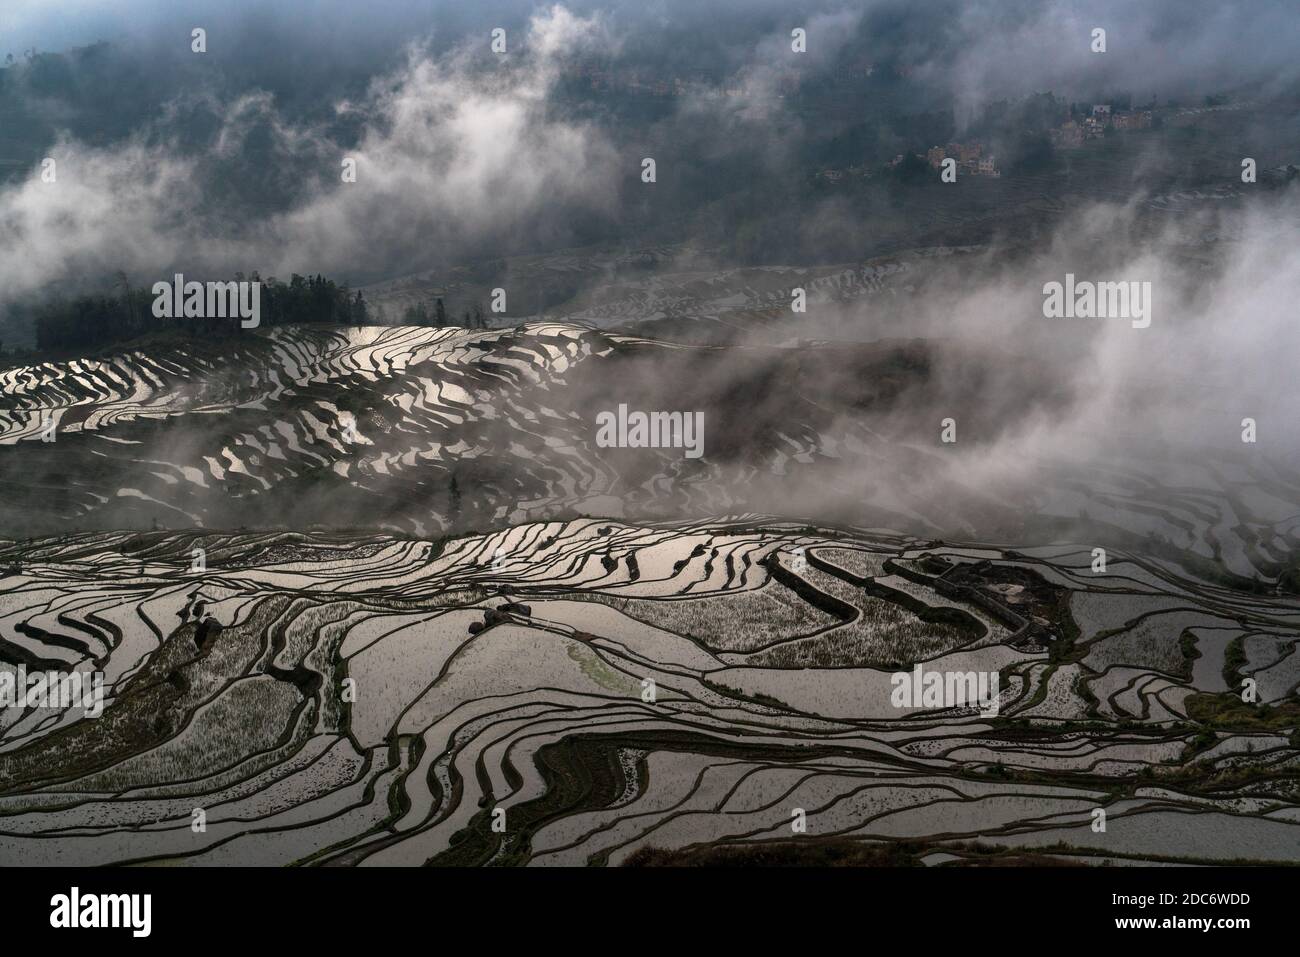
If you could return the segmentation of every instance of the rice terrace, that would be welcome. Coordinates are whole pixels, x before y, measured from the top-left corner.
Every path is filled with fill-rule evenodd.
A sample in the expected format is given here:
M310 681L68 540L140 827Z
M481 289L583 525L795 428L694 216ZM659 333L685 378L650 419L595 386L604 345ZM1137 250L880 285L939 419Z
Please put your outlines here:
M841 853L846 841L933 863L1001 854L1184 860L1294 856L1293 704L1300 609L1293 600L1239 596L1186 577L1164 563L1117 555L1103 586L1089 573L1090 555L1063 545L1017 552L748 520L719 525L640 526L589 520L521 525L495 534L436 541L292 534L97 533L9 545L4 620L18 636L4 650L31 668L102 668L110 683L104 720L33 714L6 727L4 852L43 863L160 861L377 864L613 864L790 840L791 808L802 808L821 854ZM974 708L894 710L889 674L917 660L933 669L986 668L1006 677L994 720ZM1247 710L1228 692L1240 674L1255 678L1265 707ZM1106 809L1108 842L1091 830L1095 807ZM191 831L193 807L205 809L206 832ZM512 825L504 835L491 827L498 809ZM939 584L961 570L963 594ZM205 554L206 572L192 571L194 552Z
M215 938L310 909L329 934L395 909L462 921L462 896L518 927L533 894L470 882L529 878L529 871L413 875L407 868L563 868L620 896L613 907L577 886L540 919L581 901L583 919L661 895L821 907L965 926L1013 903L1052 933L1121 928L1238 929L1288 913L1277 872L1300 864L1300 253L1300 17L1283 0L1008 0L720 2L212 2L7 0L0 17L0 854L18 920L136 937L209 934L189 910L216 916ZM853 905L825 904L830 888L759 883L782 868L854 868ZM702 868L728 868L737 878L691 885ZM670 866L684 883L636 893Z

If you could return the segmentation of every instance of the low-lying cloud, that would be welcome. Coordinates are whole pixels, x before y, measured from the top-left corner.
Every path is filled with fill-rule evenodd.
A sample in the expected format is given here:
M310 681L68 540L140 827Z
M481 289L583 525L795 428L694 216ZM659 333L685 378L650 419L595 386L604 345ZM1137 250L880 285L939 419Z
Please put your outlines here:
M216 126L208 149L199 153L180 147L168 121L194 103L175 104L124 143L98 147L64 136L51 149L53 182L43 168L0 194L0 297L12 300L64 281L72 283L124 271L138 283L174 270L225 276L239 269L283 276L292 271L371 276L456 262L470 252L569 241L573 221L607 215L617 189L610 143L595 126L553 114L548 97L562 57L602 41L602 22L555 7L536 14L517 49L498 59L478 43L433 56L425 46L412 45L402 68L374 80L364 98L336 103L335 115L360 129L354 144L340 147L324 129L294 122L266 93L247 93L227 103L187 95L211 112ZM240 180L297 176L300 199L282 211L247 202ZM344 181L344 160L355 163L355 181Z

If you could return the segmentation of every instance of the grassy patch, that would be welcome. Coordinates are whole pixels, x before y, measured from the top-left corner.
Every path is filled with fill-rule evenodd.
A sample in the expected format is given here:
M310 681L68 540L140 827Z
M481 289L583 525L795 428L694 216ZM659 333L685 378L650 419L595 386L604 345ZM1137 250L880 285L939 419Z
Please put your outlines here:
M1241 676L1240 670L1247 662L1247 658L1244 648L1244 636L1238 636L1230 641L1225 649L1222 673L1225 682L1229 688L1240 688Z
M1285 729L1300 724L1300 702L1288 700L1276 705L1262 704L1249 704L1241 700L1235 693L1218 694L1195 694L1185 699L1185 706L1190 719L1215 730L1264 731Z

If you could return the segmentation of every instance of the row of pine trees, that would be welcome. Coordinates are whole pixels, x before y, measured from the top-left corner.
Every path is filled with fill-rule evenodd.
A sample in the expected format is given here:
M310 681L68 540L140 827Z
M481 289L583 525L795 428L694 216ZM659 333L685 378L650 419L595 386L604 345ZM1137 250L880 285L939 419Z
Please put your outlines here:
M239 324L203 318L158 318L153 315L154 296L150 288L133 288L124 274L119 274L118 283L108 292L46 302L32 311L37 354L93 350L155 333L178 332L194 336L219 337L239 333ZM373 309L361 293L320 275L308 276L293 274L287 283L273 277L262 279L256 271L250 277L237 272L235 281L260 281L260 323L262 327L292 324L387 325L391 323L383 306ZM451 325L442 298L406 307L401 317L401 324L436 326ZM460 324L468 328L487 328L483 308L476 306L464 311Z
M402 324L441 327L449 325L446 309L443 301L440 297L427 304L422 301L408 307L403 311ZM482 307L476 304L472 309L464 309L460 326L471 329L483 329L488 327Z

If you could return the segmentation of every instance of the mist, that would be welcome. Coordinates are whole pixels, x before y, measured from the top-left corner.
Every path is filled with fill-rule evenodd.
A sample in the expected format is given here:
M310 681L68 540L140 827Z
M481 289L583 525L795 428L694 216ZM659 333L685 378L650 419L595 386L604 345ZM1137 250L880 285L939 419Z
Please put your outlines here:
M1 195L0 306L56 284L91 289L121 269L141 281L177 268L217 275L242 270L324 272L361 283L503 255L552 251L618 237L622 242L690 241L768 197L773 207L807 199L794 190L825 123L789 97L782 81L856 77L866 116L900 111L951 116L957 135L991 105L1048 89L1070 100L1123 92L1136 101L1198 98L1228 88L1264 98L1295 90L1298 59L1286 3L938 3L919 11L899 2L780 4L489 4L396 3L374 17L343 0L308 5L198 4L184 10L152 0L59 8L19 0L3 14L17 58L2 87L18 106L42 117L22 160L13 159ZM564 87L564 68L579 62L680 79L678 94L644 114ZM822 205L799 218L782 254L786 263L826 256L815 234L835 234L834 209ZM54 65L23 62L22 49L57 50L105 39L108 50ZM661 165L654 195L635 190L641 159L649 154ZM197 24L208 31L208 53L191 53L189 30ZM1107 53L1091 53L1088 36L1095 25L1107 29ZM790 30L807 30L807 54L791 53ZM489 32L506 30L507 54L489 50ZM357 183L339 181L344 158L357 160ZM41 159L57 162L58 182L42 182ZM124 79L122 97L97 102Z
M937 501L957 486L1009 500L1052 492L1044 469L1117 468L1161 454L1296 458L1295 382L1285 365L1299 344L1290 315L1300 296L1296 186L1275 181L1170 215L1159 204L1189 172L1231 183L1247 154L1267 170L1295 160L1296 128L1245 118L1214 146L1193 155L1163 140L1135 146L1129 179L1091 192L1062 175L1049 207L1021 220L998 220L995 200L976 210L987 224L945 232L946 195L877 178L858 196L807 189L807 177L832 155L858 156L854 120L824 120L831 96L793 94L820 82L861 95L865 115L887 118L872 148L901 153L948 135L987 135L999 153L1013 146L985 130L999 105L1048 91L1068 101L1123 93L1137 103L1190 102L1228 91L1294 117L1298 56L1286 3L938 3L920 11L904 3L614 4L395 5L374 17L341 0L316 6L202 5L181 14L162 2L66 10L57 24L39 4L20 2L6 10L11 38L47 51L110 39L111 51L157 67L139 86L145 109L109 136L87 136L77 102L50 93L34 60L9 67L4 89L26 107L54 118L54 138L40 148L56 164L57 180L46 181L38 164L0 186L0 308L112 285L119 271L140 285L171 276L327 274L360 285L422 274L442 277L484 260L504 262L488 279L510 285L520 257L664 245L655 269L719 271L779 265L805 270L939 245L944 255L904 265L901 283L849 301L814 290L807 313L785 312L784 289L775 299L778 320L729 332L724 341L745 358L733 370L722 352L708 352L712 396L745 393L756 350L925 340L930 365L923 386L864 416L852 405L819 427L837 438L864 430L879 440L866 458L881 474L904 475L913 501ZM1043 286L1066 278L1151 284L1151 325L1138 329L1124 319L1046 319ZM849 522L860 518L861 456L828 465L810 511ZM600 97L574 83L593 69L675 77L672 97ZM820 366L819 398L859 390L855 366ZM654 382L623 381L626 391L669 397L690 386L656 366ZM757 422L780 423L783 397L773 395L750 410ZM189 25L207 25L210 60L189 52ZM595 294L604 276L574 278L573 302ZM789 492L780 484L752 504L776 510ZM792 54L790 30L807 29L808 56ZM956 421L957 442L938 443L942 419ZM1242 448L1243 419L1257 423L1258 443ZM506 30L507 53L490 50L490 30ZM1089 50L1093 28L1106 29L1107 52ZM659 164L654 184L639 179L645 156ZM513 310L499 325L537 317L540 312ZM726 420L709 426L712 437L740 427ZM5 338L22 342L31 330L9 327Z

